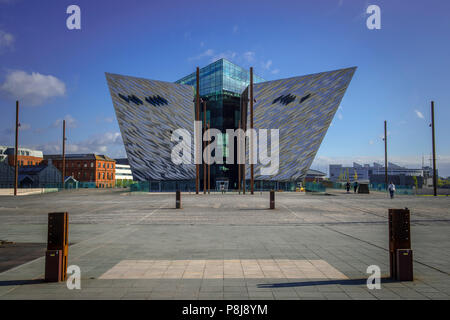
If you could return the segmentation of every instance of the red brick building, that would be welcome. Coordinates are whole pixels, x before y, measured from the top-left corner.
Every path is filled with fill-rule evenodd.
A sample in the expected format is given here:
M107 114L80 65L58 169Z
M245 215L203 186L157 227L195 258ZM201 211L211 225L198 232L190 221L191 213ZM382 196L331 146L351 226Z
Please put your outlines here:
M115 186L115 160L104 155L86 154L69 154L65 156L65 177L71 176L79 182L88 182L95 183L96 188L109 188ZM51 159L52 164L62 171L62 155L45 155L44 158L47 163Z
M28 149L26 148L18 148L18 166L36 166L40 164L44 160L42 151ZM2 147L2 155L7 157L7 161L8 165L13 166L15 165L14 161L15 157L15 147Z

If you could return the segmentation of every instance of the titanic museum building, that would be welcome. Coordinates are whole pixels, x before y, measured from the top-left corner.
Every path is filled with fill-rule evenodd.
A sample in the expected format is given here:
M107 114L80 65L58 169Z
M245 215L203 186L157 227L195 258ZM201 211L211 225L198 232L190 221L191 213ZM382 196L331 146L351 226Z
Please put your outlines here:
M228 189L237 189L240 181L245 180L248 191L250 182L250 165L231 164L224 160L233 145L235 158L237 153L237 143L230 143L226 129L250 128L250 72L223 58L199 69L199 93L201 100L198 116L196 113L196 90L197 82L196 71L174 82L166 82L116 74L106 73L106 78L128 159L135 181L140 181L148 191L196 191L196 164L175 164L171 157L173 148L178 142L171 140L172 134L176 129L186 129L194 138L194 120L199 119L205 124L222 132L216 144L221 148L224 162L212 164L209 168L211 190L217 189L225 184ZM338 108L356 69L352 67L338 70L276 80L267 81L253 74L253 128L257 130L262 129L279 129L279 163L277 172L271 175L263 175L260 162L254 164L254 190L281 189L291 192L304 179ZM203 191L204 182L204 166L200 165L200 185ZM248 162L248 145L246 149Z

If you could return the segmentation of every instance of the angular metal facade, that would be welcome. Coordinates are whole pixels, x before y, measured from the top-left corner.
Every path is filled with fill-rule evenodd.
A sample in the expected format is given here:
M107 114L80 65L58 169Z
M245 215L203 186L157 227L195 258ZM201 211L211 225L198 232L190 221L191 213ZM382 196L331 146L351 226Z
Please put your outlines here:
M303 179L310 167L344 95L357 67L254 84L254 129L279 129L279 169L277 174L270 176L264 176L260 174L261 163L255 164L255 180L274 181L298 181ZM186 129L194 138L194 87L189 85L165 82L106 73L106 77L129 162L135 179L141 181L174 181L195 179L195 165L177 165L172 162L171 157L172 148L176 143L171 141L171 133L178 128ZM246 165L246 179L250 179L250 166ZM247 112L247 129L250 125L250 114ZM194 150L192 145L192 159Z
M171 157L172 149L176 142L171 142L172 131L182 128L188 130L193 138L194 114L193 101L195 92L191 86L106 73L106 77L130 166L135 180L141 181L170 180L190 180L195 179L195 165L177 165L172 162ZM193 159L193 147L191 156Z
M297 181L303 179L311 165L344 95L356 69L356 67L333 71L254 84L254 129L279 129L279 169L277 174L270 176L262 176L260 172L261 166L259 162L254 166L255 180L282 181ZM246 179L250 179L250 166L246 166ZM250 115L248 112L247 121L247 129L250 125Z

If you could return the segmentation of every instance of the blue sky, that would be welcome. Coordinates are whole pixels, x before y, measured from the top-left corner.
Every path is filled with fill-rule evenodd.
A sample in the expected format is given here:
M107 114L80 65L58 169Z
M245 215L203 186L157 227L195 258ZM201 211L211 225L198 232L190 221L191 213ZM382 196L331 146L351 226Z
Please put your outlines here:
M450 70L450 2L442 0L418 1L370 1L344 0L314 1L254 0L238 1L193 0L189 1L99 0L94 1L80 0L0 0L0 145L14 144L13 128L15 115L15 99L22 100L20 145L41 149L49 153L61 152L61 118L68 122L68 152L99 152L115 157L125 155L104 72L109 72L161 80L174 81L217 58L224 57L243 67L254 67L256 73L269 80L320 72L353 66L358 68L312 167L326 172L328 163L350 164L354 161L365 163L384 160L383 121L388 120L390 161L412 167L421 165L423 154L428 165L431 150L430 101L435 100L438 165L441 175L450 176L450 144L446 141L450 133L450 95L448 74ZM81 30L68 30L66 26L66 9L71 3L81 7ZM366 8L373 3L381 8L381 30L369 30L366 26Z

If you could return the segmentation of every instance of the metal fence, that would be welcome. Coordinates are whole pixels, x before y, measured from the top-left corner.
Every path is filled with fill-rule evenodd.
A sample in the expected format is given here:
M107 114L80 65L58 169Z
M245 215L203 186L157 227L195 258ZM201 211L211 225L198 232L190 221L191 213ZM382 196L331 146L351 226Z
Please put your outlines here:
M412 187L414 186L396 185L395 188L395 194L404 195L411 195L415 194L415 188ZM374 184L369 184L369 189L374 191L378 191L382 192L387 191L386 183L376 184L372 183Z
M174 192L178 190L184 192L196 192L195 180L190 180L188 181L148 181L134 182L128 186L131 192ZM254 191L257 192L274 190L279 191L296 191L298 184L297 182L289 182L267 181L257 180L254 184ZM212 192L218 192L221 190L219 185L211 183L210 190ZM250 189L250 181L248 179L245 187L248 192ZM226 191L232 190L237 192L235 185L233 189L229 185ZM203 192L203 188L200 184L200 191Z
M195 192L195 181L142 181L138 182L134 182L131 184L129 186L131 192L173 192L179 190L183 192Z
M144 181L138 182L137 181L121 181L116 184L115 188L122 188L131 192L174 192L178 190L185 192L195 192L195 180L181 181ZM262 180L255 180L254 187L255 192L269 191L273 190L278 191L294 192L300 189L301 184L296 181L290 182L286 182ZM43 190L42 193L53 192L64 190L91 189L97 189L96 182L89 182L69 181L64 184L60 183L43 184L31 189L38 189ZM324 193L328 190L346 190L346 182L338 182L324 181L322 182L308 182L302 185L306 192L313 192ZM409 195L420 194L420 189L416 191L413 186L408 186L396 185L396 189L395 194L400 195ZM377 184L373 183L369 185L369 191L388 192L385 183ZM7 183L0 184L0 189L9 189L14 188L13 184ZM211 191L221 191L216 185L211 184ZM246 180L246 191L250 191L250 181ZM350 189L353 191L353 182ZM202 186L200 186L200 191L203 192ZM227 189L235 189L230 187Z
M311 192L326 192L326 189L337 190L346 190L346 183L342 182L323 182L325 183L318 182L308 182L305 186L306 191ZM396 185L395 188L396 189L395 194L400 195L411 195L416 194L414 186ZM386 184L369 184L369 191L387 192ZM355 184L351 183L351 189L352 191Z
M323 184L314 182L307 182L305 185L305 190L308 192L326 192L326 188Z

